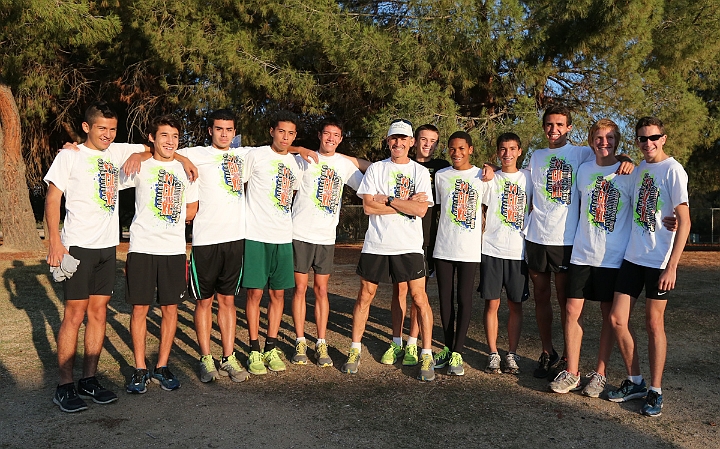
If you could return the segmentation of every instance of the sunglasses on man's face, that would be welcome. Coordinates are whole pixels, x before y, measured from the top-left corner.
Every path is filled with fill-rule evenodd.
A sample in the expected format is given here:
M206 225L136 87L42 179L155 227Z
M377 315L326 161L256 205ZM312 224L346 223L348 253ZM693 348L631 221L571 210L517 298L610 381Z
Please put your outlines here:
M649 140L654 142L658 140L665 135L663 134L654 134L656 135L644 136L637 136L636 139L639 143L645 143Z

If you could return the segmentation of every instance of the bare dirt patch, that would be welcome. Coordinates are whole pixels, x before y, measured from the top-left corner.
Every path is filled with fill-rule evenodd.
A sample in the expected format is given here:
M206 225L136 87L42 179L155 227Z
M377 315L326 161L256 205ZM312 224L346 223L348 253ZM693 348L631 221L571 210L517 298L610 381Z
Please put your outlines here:
M663 389L666 403L662 417L651 419L638 415L639 400L620 405L575 394L558 395L547 392L547 383L531 376L540 347L532 303L525 304L523 336L519 349L521 374L517 376L484 374L487 352L482 324L482 302L478 297L467 343L466 374L463 378L448 377L440 370L435 382L422 384L415 379L417 367L384 366L378 363L390 337L390 286L381 286L368 323L360 373L346 376L338 371L350 342L351 314L359 282L354 270L360 247L347 245L336 248L336 268L331 280L331 322L328 335L335 367L292 366L284 373L251 378L238 385L223 379L210 385L199 382L196 373L198 355L193 326L193 303L181 305L179 328L170 364L183 383L179 391L166 392L151 384L147 394L135 396L124 394L124 383L132 368L128 307L124 302L123 270L125 246L118 253L117 284L108 315L108 336L100 363L99 378L121 396L118 402L104 406L91 403L88 411L73 415L60 412L50 400L56 384L55 339L62 315L61 288L49 281L44 256L0 258L3 286L0 290L0 398L0 447L54 447L64 445L79 447L425 447L430 446L483 447L667 447L712 448L720 446L717 423L720 412L720 368L717 332L720 322L717 292L720 285L720 252L685 252L679 272L679 290L674 292L667 309L669 352ZM584 372L593 369L599 331L599 306L589 303L586 309L586 328L581 367ZM288 290L281 332L281 348L289 359L294 338ZM641 298L633 322L638 331L643 372L648 372ZM237 350L247 353L243 292L237 299L239 324ZM154 362L160 319L159 312L149 317L149 358ZM610 361L609 384L618 386L625 374L617 350ZM438 349L442 335L436 306L434 341ZM434 279L429 286L430 303L438 305ZM219 333L213 332L214 355L219 356ZM561 332L555 321L555 345L561 346ZM308 318L313 321L312 293L309 293ZM312 321L305 329L309 337L316 334ZM506 348L505 330L501 329L500 348ZM502 306L501 320L507 320L507 309Z

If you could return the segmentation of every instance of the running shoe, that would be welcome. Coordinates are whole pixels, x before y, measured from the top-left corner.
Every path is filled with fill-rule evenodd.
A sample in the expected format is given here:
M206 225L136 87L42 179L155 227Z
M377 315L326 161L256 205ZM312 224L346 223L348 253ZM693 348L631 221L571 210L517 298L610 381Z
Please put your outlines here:
M95 376L78 380L77 392L80 397L86 399L91 399L98 404L110 404L118 399L117 395L113 392L101 386Z
M489 374L501 374L501 359L499 354L495 352L488 354L488 362L486 367L485 372Z
M398 358L402 355L403 351L402 347L393 342L391 342L388 348L381 358L381 363L387 365L391 365L395 364Z
M449 363L451 356L451 351L446 345L439 353L435 354L434 358L435 360L435 364L434 368L439 369L445 367Z
M147 384L150 379L150 375L147 369L135 369L128 382L126 386L126 390L128 393L139 394L144 394L147 390Z
M180 382L169 369L166 365L161 367L156 367L153 371L151 379L154 383L159 384L163 390L172 391L180 388Z
M315 352L316 362L318 366L323 367L329 367L333 366L333 362L329 355L328 351L328 347L327 343L321 343L316 345Z
M569 372L566 370L562 370L556 377L553 381L549 383L549 389L554 392L563 394L567 393L571 391L576 391L580 389L581 385L580 376Z
M647 388L644 378L640 384L636 384L628 379L625 379L617 390L611 391L608 392L608 400L614 402L623 402L634 399L638 399L646 397L647 393Z
M80 398L76 390L74 383L70 383L62 385L58 385L53 398L53 402L64 412L72 413L82 411L88 408L87 404Z
M647 393L646 400L641 409L641 414L653 417L662 415L663 399L662 394L658 394L656 391L650 390Z
M449 375L462 376L466 373L464 373L463 359L461 354L457 352L452 352L450 360L448 365L447 374Z
M419 375L418 379L422 381L430 381L434 380L435 376L435 369L434 371L435 361L432 355L427 353L422 355L420 361L421 366Z
M419 363L418 352L418 348L416 344L408 344L405 348L405 352L402 363L403 366L414 366Z
M255 375L265 375L267 372L267 370L264 363L262 354L258 351L251 351L249 354L247 364L249 373Z
M559 374L567 368L567 359L563 355L556 363L551 365L548 374L547 379L550 381L554 380L557 376Z
M559 357L556 351L554 349L552 355L545 352L542 352L538 360L538 364L537 368L533 371L533 376L537 378L546 378L550 371L551 367L558 363Z
M228 377L234 382L238 382L237 383L245 381L249 376L248 372L244 369L238 361L236 356L234 351L232 354L225 358L224 356L222 360L218 371L221 376Z
M603 392L606 384L606 377L594 371L592 371L585 376L590 379L583 389L582 394L586 396L596 398L600 396Z
M307 352L307 344L305 340L300 341L296 341L295 352L291 360L292 364L302 365L306 365L308 361Z
M355 348L351 348L348 354L347 360L342 367L341 371L344 373L355 374L358 372L358 368L360 363L360 358L361 354L359 349Z
M214 360L212 355L209 354L201 356L200 361L200 378L201 382L205 383L215 381L218 375L218 371L216 369Z
M276 347L263 353L263 361L270 371L277 372L285 371L286 367L284 363L281 359L281 351Z
M505 357L505 366L502 371L507 374L511 374L516 375L520 373L519 367L517 363L518 357L515 353L508 352Z

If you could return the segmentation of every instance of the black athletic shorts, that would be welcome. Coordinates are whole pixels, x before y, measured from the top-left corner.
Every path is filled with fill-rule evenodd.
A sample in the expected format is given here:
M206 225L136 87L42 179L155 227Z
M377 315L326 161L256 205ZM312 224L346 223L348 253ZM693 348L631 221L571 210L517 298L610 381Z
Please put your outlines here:
M311 267L315 274L328 275L332 273L333 269L333 262L335 245L320 245L297 240L292 240L293 247L294 271L300 273L307 274Z
M116 264L116 247L97 249L90 249L72 246L67 250L72 256L80 261L76 271L71 278L63 281L64 300L80 300L89 299L90 295L107 296L112 296L114 287Z
M614 268L595 267L584 265L579 265L571 264L568 271L569 279L567 298L583 298L587 300L605 302L612 302L614 297L615 286L620 269Z
M185 254L173 255L153 255L133 252L127 254L126 273L126 303L133 305L153 305L156 291L158 302L161 306L166 305L173 305L181 303L187 297L187 281L186 274L187 260Z
M617 279L615 291L626 294L634 298L638 298L644 287L646 299L668 300L669 291L658 291L658 284L659 278L664 270L657 268L646 267L635 264L626 260L623 260Z
M375 284L384 283L394 283L405 282L421 278L426 276L424 255L420 253L409 253L398 255L380 255L365 253L361 253L360 259L355 272L365 280Z
M196 300L212 298L216 292L222 295L238 295L241 287L241 279L243 268L243 260L245 239L209 245L193 246L190 259L188 289L191 297Z
M561 246L545 245L532 242L526 240L526 256L527 264L529 269L538 272L549 272L562 273L566 272L569 268L572 251L572 245Z
M500 299L502 288L505 287L506 293L509 301L518 303L526 301L529 297L528 272L526 262L522 260L511 260L498 258L482 254L480 269L481 275L479 289L482 298L487 300Z

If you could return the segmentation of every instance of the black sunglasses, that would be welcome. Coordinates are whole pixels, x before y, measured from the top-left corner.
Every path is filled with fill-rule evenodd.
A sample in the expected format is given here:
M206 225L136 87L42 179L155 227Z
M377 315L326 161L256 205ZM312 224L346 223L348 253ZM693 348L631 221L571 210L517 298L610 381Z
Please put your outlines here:
M644 143L648 141L649 140L654 142L658 140L665 135L663 134L654 134L656 135L646 136L637 136L636 139L639 143Z
M411 126L411 127L413 126L411 122L409 120L403 119L396 119L391 122L391 125L397 123L404 123Z

